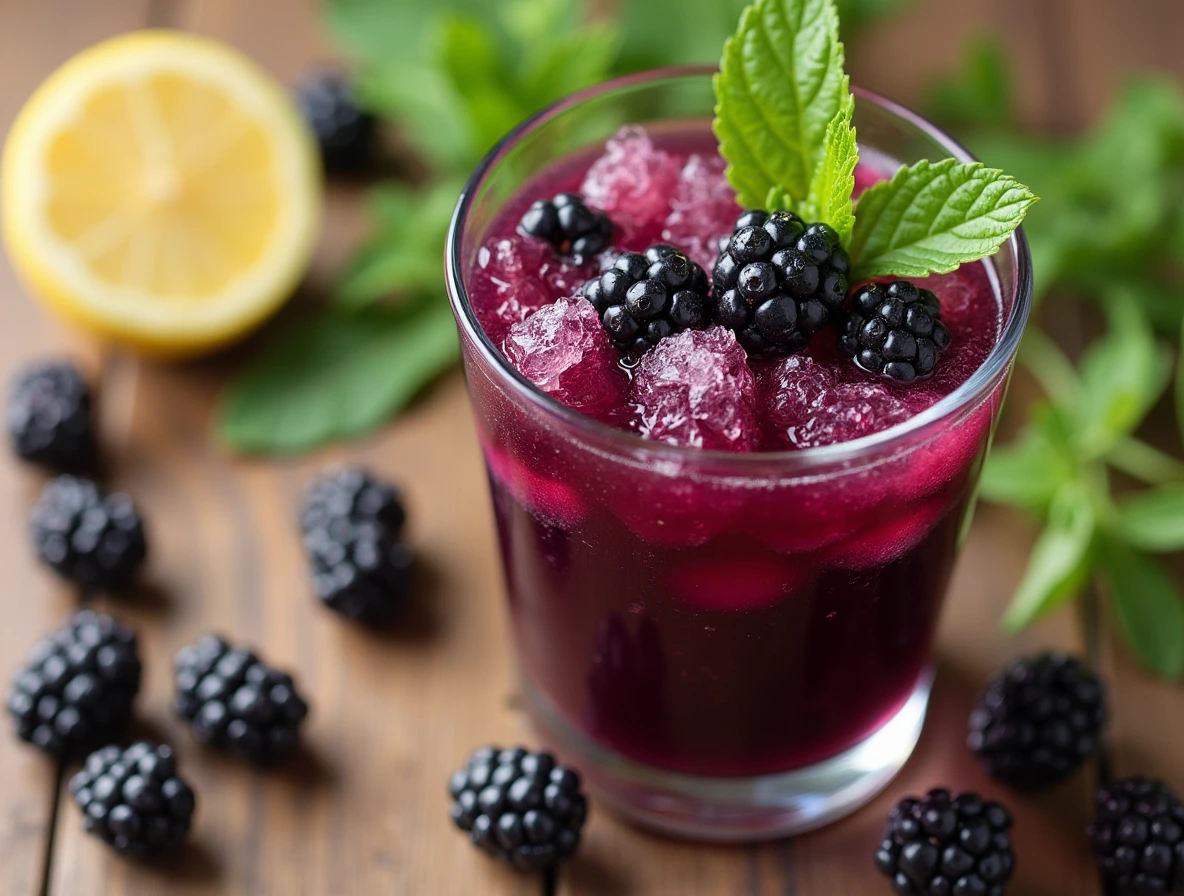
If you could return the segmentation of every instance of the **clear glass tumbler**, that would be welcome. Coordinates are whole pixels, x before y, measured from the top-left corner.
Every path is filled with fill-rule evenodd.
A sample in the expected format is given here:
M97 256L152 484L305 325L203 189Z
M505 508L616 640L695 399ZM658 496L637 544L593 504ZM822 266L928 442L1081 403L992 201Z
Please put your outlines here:
M929 699L934 631L953 564L972 511L976 485L1029 308L1032 283L1029 253L1019 232L986 264L1000 309L1002 335L982 367L957 391L903 424L856 441L794 452L735 454L675 447L608 427L560 404L514 371L479 326L466 289L483 239L499 208L547 168L603 142L624 122L638 122L654 133L708 133L714 103L709 69L657 71L604 84L562 101L516 129L481 163L459 200L447 247L447 285L461 334L465 369L492 490L517 653L529 709L545 742L582 771L599 800L639 823L678 835L717 840L753 840L787 835L824 824L864 804L900 770L917 743ZM870 93L857 91L856 123L864 154L898 164L970 155L953 140L914 114Z

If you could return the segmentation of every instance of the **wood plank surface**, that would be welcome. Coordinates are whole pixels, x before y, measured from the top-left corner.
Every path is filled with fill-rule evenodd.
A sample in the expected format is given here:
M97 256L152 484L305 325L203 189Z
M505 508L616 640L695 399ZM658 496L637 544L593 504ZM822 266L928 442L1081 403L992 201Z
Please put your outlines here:
M143 506L154 548L146 587L127 599L102 606L139 627L146 664L139 733L171 742L200 797L193 841L179 867L127 864L82 832L80 818L48 762L4 736L0 743L0 893L22 896L44 892L65 896L185 894L370 894L526 896L545 892L542 880L514 875L478 855L449 825L444 787L448 773L477 744L534 740L515 702L502 587L484 478L460 376L453 375L377 438L288 462L249 461L228 456L211 438L210 419L219 388L247 352L184 366L157 365L71 341L24 297L0 259L0 374L70 344L102 375L103 438L113 459L112 484L129 489ZM1010 512L981 511L955 580L940 634L939 673L931 716L917 754L886 794L846 821L806 837L757 847L710 848L652 836L595 809L582 853L558 880L562 896L712 896L716 894L858 896L885 891L870 861L889 806L900 796L940 784L1003 796L1017 811L1020 870L1012 896L1100 896L1080 831L1089 812L1092 771L1037 799L1020 799L987 780L963 744L966 715L988 675L1018 654L1053 644L1080 651L1084 645L1074 617L1065 613L1011 642L996 634L996 620L1021 572L1031 535ZM1120 75L1138 62L1184 70L1176 48L1184 17L1176 0L958 1L920 0L908 14L856 42L851 51L854 79L909 104L918 102L933 77L952 68L967 37L986 28L1005 34L1028 123L1063 128L1082 124L1102 106ZM405 627L393 636L369 636L319 608L309 593L293 512L304 483L327 462L357 459L405 485L412 513L411 536L426 561L428 576ZM35 85L68 55L110 34L152 22L186 28L235 43L286 82L330 55L311 0L108 0L93 2L0 3L0 132ZM177 648L209 630L256 646L268 661L292 669L313 706L305 753L289 766L260 774L201 748L171 716L171 657ZM34 566L23 521L41 479L0 453L0 560L6 576L0 664L9 669L68 612L74 597ZM1153 773L1184 789L1184 699L1179 688L1149 680L1107 641L1102 663L1114 696L1113 755L1117 773ZM323 248L303 302L315 296L364 227L357 188L333 190ZM904 36L927 47L924 53L895 53ZM1053 22L1066 24L1051 45Z
M5 133L20 107L47 72L84 46L142 23L146 16L147 0L118 0L81 6L59 0L41 3L0 3L0 134ZM26 531L26 515L44 479L40 472L12 461L5 445L0 451L0 565L4 583L0 606L5 622L0 627L0 678L6 690L10 671L21 662L36 640L64 620L76 600L73 594L37 565ZM57 771L54 764L6 733L0 739L0 892L17 896L40 892L49 844ZM62 354L74 348L67 334L42 314L24 295L6 258L0 252L0 385L5 391L14 372L29 361L50 354Z

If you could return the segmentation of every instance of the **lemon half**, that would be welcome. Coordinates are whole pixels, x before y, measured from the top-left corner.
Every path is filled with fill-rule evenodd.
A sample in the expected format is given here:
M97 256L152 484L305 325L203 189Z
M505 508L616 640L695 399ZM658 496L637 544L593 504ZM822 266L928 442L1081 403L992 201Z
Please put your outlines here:
M69 319L97 333L154 353L174 356L206 353L237 339L271 315L291 295L311 260L319 228L323 187L315 143L284 89L250 60L223 44L179 32L145 31L121 36L90 48L64 64L39 87L20 112L7 139L0 168L0 208L5 242L15 268L32 292Z

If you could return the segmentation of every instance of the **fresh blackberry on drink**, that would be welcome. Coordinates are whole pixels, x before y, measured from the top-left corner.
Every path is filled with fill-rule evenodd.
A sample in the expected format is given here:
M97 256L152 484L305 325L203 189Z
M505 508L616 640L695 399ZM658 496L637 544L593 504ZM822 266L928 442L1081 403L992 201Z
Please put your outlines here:
M930 376L942 354L950 345L950 334L941 320L940 300L932 291L919 288L907 281L900 280L889 284L869 283L856 291L842 325L839 340L842 350L863 370L906 384Z
M406 515L398 490L358 467L347 467L324 474L309 489L300 516L303 540L310 562L313 585L318 599L331 609L357 622L378 626L391 622L408 600L413 582L414 552L401 538Z
M197 739L259 765L281 759L293 753L299 744L299 729L308 713L308 706L297 690L290 675L267 666L252 652L232 645L217 636L209 635L178 651L174 660L176 692L175 707L177 714L189 723Z
M134 631L109 617L85 610L75 613L63 628L37 644L28 661L15 675L7 699L7 709L16 724L16 735L50 755L62 759L117 738L126 726L140 685L142 669Z
M701 329L710 322L707 278L702 268L673 245L653 245L643 253L626 252L616 258L610 269L585 283L580 292L595 308L612 343L621 353L626 363L636 363L642 355L668 336L690 329Z
M76 583L85 590L117 591L128 588L147 556L147 545L143 523L130 497L123 493L105 493L92 481L67 475L48 481L30 516L30 527L37 554L41 561L61 576Z
M15 453L24 460L63 472L82 472L95 468L97 451L92 418L92 396L88 384L78 369L71 362L36 364L22 371L12 383L6 417L8 433Z
M174 755L169 746L138 742L125 749L112 745L104 747L88 757L81 771L74 775L69 785L73 800L83 813L85 829L108 844L119 853L143 860L179 849L188 835L196 805L194 791L178 774Z
M891 880L894 893L912 896L1002 896L1015 868L1015 858L1009 832L1013 823L1010 814L998 803L985 801L975 793L963 793L954 798L948 790L934 789L921 799L909 798L902 801L892 810L884 837L875 857L876 867Z
M331 173L355 173L367 167L373 158L378 123L373 115L361 108L356 101L351 84L344 75L329 70L311 73L300 83L296 91L296 102L318 145L325 170Z
M522 748L506 749L485 746L471 755L465 767L454 773L450 781L453 822L462 830L468 832L473 843L484 851L525 871L543 871L571 858L576 852L588 809L578 772L556 764L553 756L545 752L529 752Z
M1066 778L1096 753L1107 716L1103 685L1075 658L1062 653L1048 653L1019 661L992 680L970 716L968 745L983 761L992 775L1019 790L1036 790Z
M712 275L715 321L736 332L738 340L751 357L770 357L793 354L806 346L813 334L827 325L840 311L847 295L850 259L834 229L825 224L807 224L793 213L756 210L740 215L731 234L720 239L720 253Z
M614 228L610 218L589 208L578 194L560 193L550 199L542 199L534 202L520 220L518 229L523 235L548 242L558 253L584 260L605 250L610 244Z
M1184 893L1184 805L1165 784L1140 778L1109 782L1098 790L1096 816L1088 831L1103 878L1119 894Z

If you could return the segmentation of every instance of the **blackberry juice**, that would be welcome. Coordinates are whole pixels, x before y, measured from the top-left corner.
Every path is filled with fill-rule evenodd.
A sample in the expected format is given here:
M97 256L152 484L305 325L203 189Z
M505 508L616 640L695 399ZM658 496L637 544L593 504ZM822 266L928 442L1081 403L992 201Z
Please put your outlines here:
M671 335L626 364L582 289L625 252L673 244L710 274L740 212L708 128L628 127L593 152L574 155L541 172L509 197L472 242L465 286L473 315L488 341L482 350L466 335L466 368L491 484L518 656L534 710L604 755L651 770L711 778L750 779L814 766L866 741L928 686L934 630L1006 377L1001 374L979 400L929 427L918 421L981 367L1000 338L1006 309L988 262L918 282L938 295L951 342L930 376L906 385L863 371L840 351L837 326L824 327L797 354L751 359L732 331L716 324ZM521 232L520 223L533 202L571 193L612 221L611 241L600 251L576 255ZM892 174L896 165L866 150L856 190Z

